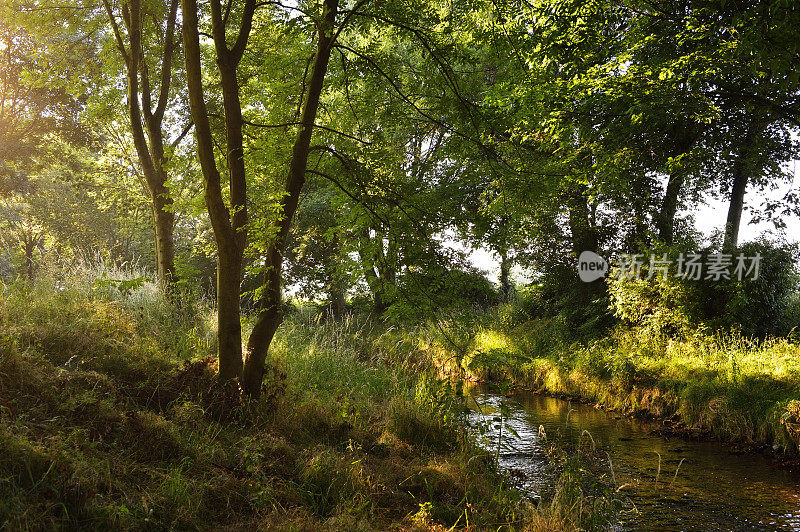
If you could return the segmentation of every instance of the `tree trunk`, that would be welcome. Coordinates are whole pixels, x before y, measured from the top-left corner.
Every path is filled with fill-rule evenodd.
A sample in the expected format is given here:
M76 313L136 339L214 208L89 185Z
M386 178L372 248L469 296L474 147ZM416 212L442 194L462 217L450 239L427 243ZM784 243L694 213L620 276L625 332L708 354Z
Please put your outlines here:
M744 202L744 197L748 180L748 176L743 165L738 160L734 167L732 188L729 208L727 216L723 249L727 251L736 248L738 244L738 238Z
M378 274L378 284L380 297L377 300L379 314L383 314L393 302L389 294L389 288L396 285L398 254L398 247L395 240L388 238L386 249L384 250L382 237L379 244L378 261L376 267Z
M389 303L385 293L387 284L394 281L394 269L386 266L386 260L382 253L383 241L381 235L376 235L375 240L377 241L374 253L370 248L372 243L368 229L364 238L365 244L359 250L359 256L361 261L365 279L370 289L373 299L373 312L376 316L380 316L389 308ZM384 267L380 268L380 262L384 262ZM387 277L392 276L391 280Z
M26 277L28 281L33 281L35 273L35 262L34 255L37 243L37 238L32 235L29 238L27 235L24 239L24 266L23 266Z
M305 180L310 144L330 56L335 37L335 22L338 6L338 0L325 0L323 4L323 19L318 35L317 50L309 81L298 132L293 148L285 189L286 193L281 202L280 214L276 223L278 232L268 249L266 268L266 291L261 302L261 311L248 341L246 357L242 378L243 390L251 397L259 397L261 390L267 353L273 337L282 320L281 303L281 272L284 246Z
M744 204L744 198L748 182L754 169L754 164L751 157L758 152L753 145L766 126L764 114L759 111L751 120L732 168L731 176L732 180L729 208L726 221L723 250L729 251L737 248L741 220Z
M572 237L572 245L575 258L576 275L574 277L576 285L577 293L583 303L588 303L595 299L597 295L602 289L602 279L587 283L580 281L577 274L577 259L583 251L591 251L596 252L598 245L596 232L591 222L591 210L588 199L586 185L575 185L568 193L567 201L568 213L568 221Z
M377 316L382 315L387 309L389 305L387 303L384 295L383 284L384 282L381 277L377 274L371 260L369 261L369 265L364 267L364 271L365 279L372 293L373 303L373 313ZM362 254L362 263L364 262L365 258Z
M503 250L500 254L501 259L500 264L500 280L501 290L503 298L507 298L511 292L510 273L511 263L508 257L507 251Z
M749 146L746 145L740 152L732 168L732 183L729 207L726 223L723 249L727 251L737 248L738 240L741 218L743 212L744 198L749 178L747 159L750 151ZM746 143L753 137L748 134Z
M681 171L675 171L670 174L664 198L657 222L656 223L659 239L669 245L673 243L674 237L674 223L677 211L678 199L685 180L685 174Z
M235 246L229 249L220 248L218 258L217 286L219 375L221 381L240 377L242 373L242 340L240 316L240 302L242 255Z
M177 18L178 0L171 0L163 36L164 48L161 60L161 85L155 109L151 107L151 89L147 63L142 53L141 0L131 0L129 11L127 4L123 8L123 19L127 28L129 45L127 49L110 3L105 0L103 2L113 29L119 51L125 61L128 90L128 116L137 156L151 196L155 239L155 252L157 276L163 289L169 294L175 280L174 255L174 214L171 210L172 200L167 185L166 162L162 125L164 113L168 102L172 73L173 42ZM140 95L142 100L141 107L139 101Z
M169 293L173 288L175 279L174 250L174 213L171 209L173 201L166 193L157 195L153 199L153 210L155 230L155 241L158 279L162 284L162 288Z
M242 145L242 119L236 70L247 45L256 4L255 0L246 0L242 13L241 26L234 47L229 50L226 41L226 23L219 0L210 0L213 37L221 83L228 149L227 156L231 204L229 209L222 193L220 173L216 163L213 138L204 95L199 36L197 0L182 0L184 49L187 87L197 143L197 152L204 180L204 196L218 251L218 264L217 281L219 377L222 381L242 377L242 345L240 315L240 302L242 259L246 243L247 205L245 172Z
M674 226L678 205L678 201L686 179L687 171L682 160L674 164L670 173L662 205L656 223L656 227L659 239L670 246L674 241ZM690 151L696 140L696 135L693 129L680 127L675 134L677 143L675 148L671 155L674 158L682 156Z
M585 185L578 185L568 192L567 205L569 213L569 225L572 237L573 252L575 253L576 259L584 251L597 251L597 240L595 232L591 224L591 216L586 187Z
M338 283L334 288L331 293L331 311L334 317L341 317L345 314L346 310L346 306L345 295L344 291Z

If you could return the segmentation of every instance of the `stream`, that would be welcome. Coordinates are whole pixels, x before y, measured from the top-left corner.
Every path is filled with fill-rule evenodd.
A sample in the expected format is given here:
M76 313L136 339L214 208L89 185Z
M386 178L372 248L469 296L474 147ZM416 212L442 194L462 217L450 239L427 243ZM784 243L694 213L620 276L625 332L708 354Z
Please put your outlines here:
M723 444L712 441L692 441L653 434L656 423L630 419L583 404L556 398L520 392L505 397L485 386L476 386L469 390L472 426L485 426L484 447L494 453L497 449L501 404L506 408L498 462L527 497L537 499L554 480L549 474L546 439L556 438L566 448L577 449L579 445L592 446L592 439L601 457L607 455L613 465L615 484L623 487L619 492L627 502L620 518L619 530L800 530L800 474L776 468L766 457L758 454L737 454Z

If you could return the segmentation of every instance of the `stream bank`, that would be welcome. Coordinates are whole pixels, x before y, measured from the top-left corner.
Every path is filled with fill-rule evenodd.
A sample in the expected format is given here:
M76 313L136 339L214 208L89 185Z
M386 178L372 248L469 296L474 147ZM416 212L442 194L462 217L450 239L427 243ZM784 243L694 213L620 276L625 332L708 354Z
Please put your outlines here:
M651 421L627 418L585 404L553 397L520 392L505 396L485 385L476 385L469 390L473 423L483 423L488 427L483 440L488 450L495 450L498 440L499 425L484 422L501 415L506 430L500 441L499 463L527 496L533 499L539 498L552 480L548 473L547 440L557 439L564 447L590 446L601 456L607 456L613 483L625 503L620 516L620 528L626 530L656 529L663 530L800 530L800 474L778 468L765 457L754 453L737 454L720 442L688 440L654 432L658 425Z

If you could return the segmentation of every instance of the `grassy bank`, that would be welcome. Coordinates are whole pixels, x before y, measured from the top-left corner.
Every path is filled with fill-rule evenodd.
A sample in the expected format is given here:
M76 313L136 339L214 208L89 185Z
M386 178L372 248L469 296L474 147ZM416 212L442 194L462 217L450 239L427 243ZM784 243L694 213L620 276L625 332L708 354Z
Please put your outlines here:
M570 341L571 332L560 317L535 319L510 327L502 327L495 316L484 321L463 352L462 365L471 377L480 380L510 380L514 385L552 394L562 394L594 402L627 414L652 416L672 420L681 428L710 433L723 440L754 445L769 445L795 455L800 441L800 345L784 337L758 341L735 334L713 334L699 330L680 339L657 335L646 329L619 325L601 338L584 343Z
M289 530L499 528L537 530L573 529L596 518L582 504L579 487L566 476L558 493L573 493L571 507L547 500L534 509L497 474L491 455L481 452L460 424L460 411L445 382L435 378L420 338L362 320L326 321L311 313L297 312L282 328L273 350L266 391L259 403L242 402L234 391L215 384L213 317L206 304L165 302L151 287L77 278L42 280L33 285L5 286L0 294L0 527L16 529L65 527L74 528L284 529Z

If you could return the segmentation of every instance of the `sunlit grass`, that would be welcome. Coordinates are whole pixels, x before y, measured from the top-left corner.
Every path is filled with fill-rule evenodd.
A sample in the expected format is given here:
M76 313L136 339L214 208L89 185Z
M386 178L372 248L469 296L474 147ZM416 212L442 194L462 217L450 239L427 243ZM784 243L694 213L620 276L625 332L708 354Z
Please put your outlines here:
M261 402L230 405L214 386L214 362L204 358L213 348L212 310L201 302L190 304L162 298L145 283L128 292L92 280L104 275L88 268L68 286L57 271L32 283L3 286L0 300L0 524L14 528L203 528L230 526L319 530L452 527L523 523L538 518L516 493L506 489L492 462L475 447L458 422L460 413L448 383L434 375L420 341L422 327L403 331L362 319L335 321L304 310L288 318L276 338ZM138 271L113 272L114 278L137 278Z
M682 340L652 334L650 329L619 326L605 337L585 344L569 343L570 334L560 326L557 317L550 319L534 319L509 329L492 324L477 333L465 367L476 378L486 380L509 379L517 385L547 392L572 395L600 402L628 413L644 413L665 417L678 415L686 426L711 431L724 438L743 442L775 444L795 453L800 443L799 419L796 406L800 400L800 346L790 338L751 339L736 333L712 333L699 329Z

